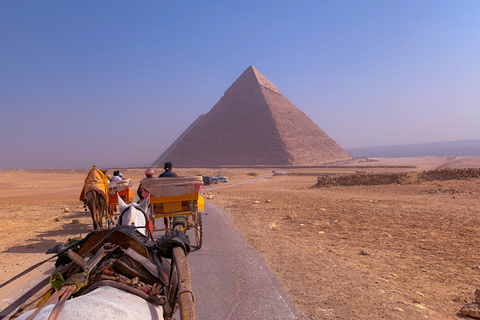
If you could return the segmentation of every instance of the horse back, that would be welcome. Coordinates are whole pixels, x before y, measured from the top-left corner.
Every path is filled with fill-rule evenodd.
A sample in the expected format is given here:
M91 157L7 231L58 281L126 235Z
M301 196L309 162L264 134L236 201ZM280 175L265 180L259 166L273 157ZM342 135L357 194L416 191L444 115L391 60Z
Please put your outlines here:
M59 319L92 320L118 319L131 320L137 320L154 319L163 320L163 310L161 306L156 307L142 298L130 293L108 286L102 286L86 294L67 301L60 314ZM35 320L47 320L55 304L44 307L35 318ZM24 320L35 310L33 310L19 316L16 320Z

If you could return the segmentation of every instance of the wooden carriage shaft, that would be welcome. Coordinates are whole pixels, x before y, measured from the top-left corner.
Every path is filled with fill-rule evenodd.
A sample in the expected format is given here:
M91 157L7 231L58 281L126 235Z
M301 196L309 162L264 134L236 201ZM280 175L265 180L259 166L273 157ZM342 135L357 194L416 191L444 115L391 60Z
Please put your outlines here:
M182 248L178 247L173 249L173 257L175 261L178 272L179 279L178 280L180 293L178 297L178 303L181 316L179 317L183 320L195 320L195 312L192 289L191 288L191 278L190 269L184 252Z
M178 302L180 313L180 320L196 320L194 304L194 298L192 289L191 284L191 274L190 269L185 253L181 247L175 247L172 251L174 261L177 269L178 280L178 288L180 293L178 297ZM180 231L182 227L177 225L175 228Z

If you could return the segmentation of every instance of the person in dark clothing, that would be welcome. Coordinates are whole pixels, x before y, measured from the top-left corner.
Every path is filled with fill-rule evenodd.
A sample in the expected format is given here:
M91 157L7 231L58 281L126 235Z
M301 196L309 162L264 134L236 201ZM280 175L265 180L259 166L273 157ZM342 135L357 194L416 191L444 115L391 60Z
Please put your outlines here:
M165 162L164 167L165 171L161 174L160 173L159 178L164 177L179 177L175 173L171 171L172 169L172 163L170 162ZM172 224L173 220L173 218L171 217L164 217L164 222L166 230Z
M175 173L171 171L172 169L172 163L170 162L166 162L164 166L165 171L163 173L158 176L161 177L179 177Z

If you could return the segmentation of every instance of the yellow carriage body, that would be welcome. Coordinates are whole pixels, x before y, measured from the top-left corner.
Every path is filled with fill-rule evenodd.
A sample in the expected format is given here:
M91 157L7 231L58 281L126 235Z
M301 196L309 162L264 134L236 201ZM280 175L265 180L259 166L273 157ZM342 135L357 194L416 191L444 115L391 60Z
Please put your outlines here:
M186 223L185 229L194 228L197 247L201 247L202 237L201 215L200 211L204 211L204 198L199 195L199 191L204 188L202 176L189 176L187 177L144 178L141 183L143 189L150 194L150 213L154 226L154 231L163 231L167 232L173 229L172 223L174 218L179 217L184 217ZM155 220L163 218L166 223L165 227L159 227Z

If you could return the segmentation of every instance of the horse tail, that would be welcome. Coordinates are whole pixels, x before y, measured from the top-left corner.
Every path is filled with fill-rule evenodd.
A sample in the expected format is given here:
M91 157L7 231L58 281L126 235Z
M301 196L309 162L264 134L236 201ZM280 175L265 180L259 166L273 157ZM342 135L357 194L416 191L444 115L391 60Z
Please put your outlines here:
M87 193L86 199L87 197L87 204L91 213L92 218L93 222L93 226L94 230L98 229L102 227L102 224L103 212L106 208L105 201L101 195L94 190L92 190Z

